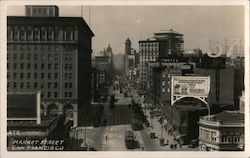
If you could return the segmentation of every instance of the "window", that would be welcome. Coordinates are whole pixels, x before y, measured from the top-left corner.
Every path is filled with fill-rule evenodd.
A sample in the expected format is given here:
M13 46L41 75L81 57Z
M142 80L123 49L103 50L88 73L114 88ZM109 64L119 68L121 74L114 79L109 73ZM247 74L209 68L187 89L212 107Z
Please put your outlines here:
M21 69L24 69L24 63L21 63L20 66Z
M29 89L31 85L31 83L29 82L27 82L27 89Z
M56 92L54 92L54 97L57 98L58 97L58 93Z
M34 59L36 62L37 58L37 54L34 54Z
M165 80L163 80L162 83L163 87L165 84Z
M7 83L7 88L11 87L10 86L10 83L8 81Z
M46 35L47 31L46 33L46 27L42 26L44 27L41 27L41 40L46 40L47 36Z
M41 79L44 79L44 73L41 73Z
M51 64L48 64L48 70L52 69L51 68Z
M69 98L72 98L72 92L69 92Z
M165 93L165 88L162 88L162 92Z
M29 41L33 40L33 31L31 26L28 26L27 31L27 40L29 40Z
M66 63L64 67L66 71L68 68L68 64L67 65Z
M38 27L35 27L34 30L34 40L40 40L40 31Z
M30 69L31 68L31 64L29 62L27 65L27 69Z
M58 68L58 64L55 64L54 67L55 70L59 69Z
M24 87L24 83L22 81L20 84L20 88L23 88Z
M20 73L20 79L23 79L24 75L23 73Z
M68 92L65 92L64 95L65 98L69 97L68 96Z
M34 64L34 69L37 69L37 63Z
M56 81L54 84L54 88L58 88L58 83Z
M48 83L48 87L50 90L51 86L51 83L49 81Z
M42 63L41 66L42 71L43 70L45 66L46 65Z
M57 61L58 59L58 54L54 54L54 60Z
M211 132L211 141L216 141L216 132L212 131Z
M17 54L15 53L13 57L15 61L17 58Z
M48 92L47 95L47 97L51 97L51 92Z
M37 79L37 73L34 73L34 79Z
M37 88L37 82L34 82L34 88Z
M210 135L209 131L205 130L204 129L205 135L205 139L210 140Z
M58 73L55 73L54 76L55 79L59 78L58 77Z
M31 75L31 73L27 73L27 78L30 79Z
M17 63L14 63L14 69L18 68L17 67Z
M69 88L72 88L72 83L69 83Z
M64 88L68 88L68 83L65 83L65 84Z
M64 77L67 81L68 77L68 73L65 73L64 76Z
M52 59L52 55L50 54L48 54L48 60L51 61Z
M41 88L44 88L44 83L43 82L40 84Z
M69 73L69 79L72 79L72 73Z
M164 78L165 77L165 73L162 73L162 77Z
M51 73L48 73L48 79L51 79Z
M10 75L11 74L7 73L7 79L9 79Z
M14 79L18 78L17 77L17 73L14 73L13 76Z
M30 60L31 56L31 54L29 52L27 55L27 60Z

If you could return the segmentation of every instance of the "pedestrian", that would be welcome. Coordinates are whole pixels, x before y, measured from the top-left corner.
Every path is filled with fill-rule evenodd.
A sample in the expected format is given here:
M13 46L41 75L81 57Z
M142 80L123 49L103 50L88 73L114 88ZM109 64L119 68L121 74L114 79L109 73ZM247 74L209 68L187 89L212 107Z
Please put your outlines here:
M144 151L144 146L142 146L142 151Z
M169 140L167 138L167 146L169 144Z
M179 144L180 148L182 148L182 146L183 145Z
M106 142L108 140L108 136L106 134L105 139L106 137Z

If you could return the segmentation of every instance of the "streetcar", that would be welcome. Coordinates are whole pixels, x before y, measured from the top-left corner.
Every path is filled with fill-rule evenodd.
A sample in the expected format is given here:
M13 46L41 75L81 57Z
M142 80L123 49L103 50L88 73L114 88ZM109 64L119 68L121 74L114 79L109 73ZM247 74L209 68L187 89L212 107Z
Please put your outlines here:
M125 134L125 140L126 148L131 149L135 148L134 147L135 141L135 136L133 131L126 131Z

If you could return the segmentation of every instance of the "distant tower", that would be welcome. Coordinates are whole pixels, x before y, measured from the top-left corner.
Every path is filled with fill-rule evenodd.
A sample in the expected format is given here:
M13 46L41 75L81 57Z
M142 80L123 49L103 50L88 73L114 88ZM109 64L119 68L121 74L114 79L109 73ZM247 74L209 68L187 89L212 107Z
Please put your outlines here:
M125 55L129 55L131 51L131 42L129 38L128 38L125 43Z

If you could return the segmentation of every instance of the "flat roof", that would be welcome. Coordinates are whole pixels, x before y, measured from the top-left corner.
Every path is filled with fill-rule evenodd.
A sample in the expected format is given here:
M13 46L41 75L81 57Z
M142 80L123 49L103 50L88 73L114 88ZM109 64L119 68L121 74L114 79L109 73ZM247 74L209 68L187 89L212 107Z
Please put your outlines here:
M66 26L64 25L71 26L75 26L73 25L81 26L81 25L89 32L92 37L94 36L94 34L88 25L82 17L38 17L20 16L7 16L7 25L34 25L41 26L41 24L51 26L51 25L58 26Z

